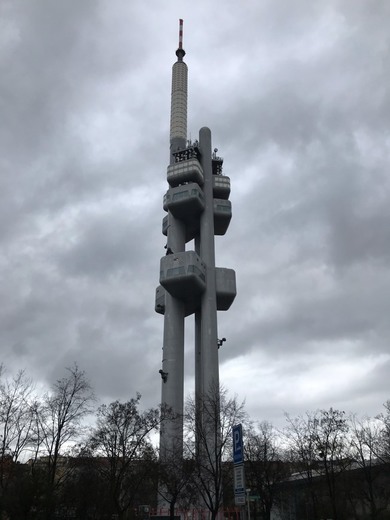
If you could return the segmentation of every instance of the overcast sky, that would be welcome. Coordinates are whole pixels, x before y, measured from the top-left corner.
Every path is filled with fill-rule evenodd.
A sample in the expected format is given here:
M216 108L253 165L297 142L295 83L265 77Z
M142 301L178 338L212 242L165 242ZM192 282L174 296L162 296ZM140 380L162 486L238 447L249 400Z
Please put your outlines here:
M39 383L50 384L75 362L86 371L100 400L128 399L141 392L143 406L156 406L160 401L163 317L154 312L154 301L165 237L161 234L162 198L167 188L166 169L169 159L169 126L171 67L176 58L179 18L184 18L184 45L189 72L189 137L197 138L200 126L209 126L232 185L233 218L226 236L216 238L217 265L236 269L238 295L230 311L218 314L219 336L228 338L220 350L220 382L245 401L252 419L282 423L284 411L294 414L329 407L376 415L390 396L390 136L389 131L390 109L390 3L386 0L225 0L221 1L67 0L2 0L0 4L0 356L10 372L23 368ZM187 318L186 392L193 392L193 318Z

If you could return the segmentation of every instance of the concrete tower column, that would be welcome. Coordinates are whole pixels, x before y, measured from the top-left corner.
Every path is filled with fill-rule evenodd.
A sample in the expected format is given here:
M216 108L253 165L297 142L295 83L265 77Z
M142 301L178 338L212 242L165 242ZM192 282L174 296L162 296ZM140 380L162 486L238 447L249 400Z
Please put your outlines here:
M172 419L162 424L160 436L160 454L162 461L172 457L182 458L183 448L184 370L184 330L185 312L184 303L167 292L165 296L165 302L163 352L162 369L164 376L162 383L162 406L168 408ZM182 61L185 54L182 44L182 24L181 26L179 46L176 52L178 58L172 68L171 105L170 138L170 165L174 164L175 160L173 153L178 150L186 148L187 124L187 81L188 71L186 63ZM174 217L171 212L168 212L167 251L177 253L185 251L185 226L184 222Z
M219 387L219 375L217 333L217 313L216 290L215 257L214 221L212 155L211 132L209 128L203 127L199 134L199 146L201 154L201 161L204 177L203 191L205 203L204 210L200 218L200 241L199 246L201 258L206 265L206 277L207 281L206 288L202 296L200 314L200 347L197 351L199 356L198 376L196 379L199 386L196 390L198 397L204 396Z

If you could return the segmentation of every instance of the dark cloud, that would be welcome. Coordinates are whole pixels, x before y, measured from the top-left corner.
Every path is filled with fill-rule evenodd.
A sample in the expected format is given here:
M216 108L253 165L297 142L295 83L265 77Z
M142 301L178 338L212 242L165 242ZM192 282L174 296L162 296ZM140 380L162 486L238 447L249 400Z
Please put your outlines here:
M154 313L154 295L165 238L161 235L162 201L167 185L170 74L177 42L177 18L185 18L185 45L189 70L189 133L193 140L202 126L209 126L232 182L233 219L226 236L217 238L217 265L235 268L239 293L230 311L219 315L219 335L228 338L220 352L222 380L227 387L245 397L250 411L257 418L280 421L284 410L296 414L310 408L334 406L375 414L387 397L389 282L389 114L389 2L332 0L323 5L306 0L251 2L244 8L231 0L223 8L205 3L152 6L120 0L53 3L47 0L27 3L7 0L1 4L0 59L0 187L1 195L0 214L0 335L4 362L12 369L26 367L42 385L52 382L75 361L86 371L102 400L130 397L140 390L146 407L159 402L163 318ZM193 389L193 319L187 319L186 392Z

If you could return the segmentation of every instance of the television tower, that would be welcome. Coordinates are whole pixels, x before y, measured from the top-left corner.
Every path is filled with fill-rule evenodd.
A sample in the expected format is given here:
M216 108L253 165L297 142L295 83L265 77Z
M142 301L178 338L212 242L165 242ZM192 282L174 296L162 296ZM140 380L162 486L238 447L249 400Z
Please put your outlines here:
M173 459L180 462L183 452L184 363L184 323L186 317L195 314L195 396L197 401L213 390L219 389L218 349L222 341L217 338L217 310L228 310L236 295L235 271L231 269L215 267L215 252L214 235L225 235L231 219L230 178L222 174L223 159L217 155L217 149L212 150L211 131L206 127L200 128L199 139L193 142L187 141L187 65L183 60L185 53L183 46L183 20L180 20L179 45L176 51L177 61L173 64L172 75L170 133L170 163L167 170L168 189L163 200L163 207L167 214L162 221L162 233L167 236L166 253L160 260L160 285L156 290L155 311L164 315L163 352L162 367L160 371L162 379L162 405L171 411L172 419L163 422L160 434L160 458L162 462ZM186 251L186 245L193 240L193 249Z

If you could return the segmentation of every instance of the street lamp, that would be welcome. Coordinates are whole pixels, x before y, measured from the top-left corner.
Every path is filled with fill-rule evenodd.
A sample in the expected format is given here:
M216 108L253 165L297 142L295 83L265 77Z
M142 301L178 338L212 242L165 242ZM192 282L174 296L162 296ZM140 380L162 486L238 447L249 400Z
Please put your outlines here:
M251 489L246 489L247 505L248 519L246 520L250 520L250 504L249 495L251 491Z

